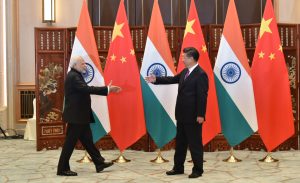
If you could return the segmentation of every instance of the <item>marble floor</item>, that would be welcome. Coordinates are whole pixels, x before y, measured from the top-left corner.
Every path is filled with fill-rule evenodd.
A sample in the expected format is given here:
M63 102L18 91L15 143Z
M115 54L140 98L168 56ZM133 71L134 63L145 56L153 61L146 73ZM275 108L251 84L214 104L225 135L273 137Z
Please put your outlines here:
M221 161L228 156L228 152L213 152L205 153L205 160L207 161L204 165L205 172L201 178L192 180L187 178L191 172L192 164L187 162L185 168L185 175L166 176L165 171L171 169L173 164L172 159L175 151L167 151L163 152L163 156L167 159L171 160L169 163L159 164L155 164L148 162L156 156L156 152L144 152L128 150L124 152L125 157L132 160L130 163L116 164L101 173L96 173L93 164L89 163L82 164L75 162L83 156L84 152L79 150L75 150L70 162L72 170L78 173L78 177L64 177L56 176L56 168L58 159L60 154L60 150L43 151L37 152L35 149L35 141L15 140L6 140L0 139L0 183L27 182L55 183L62 182L78 183L107 182L131 182L144 183L149 182L153 183L158 182L195 182L220 183L224 182L243 183L255 183L260 182L265 183L269 182L300 183L300 151L295 151L277 152L272 155L281 161L274 163L263 163L256 161L265 156L265 152L235 151L235 155L244 161L237 163L228 163ZM118 151L112 150L110 151L102 151L103 156L108 160L112 160L118 156ZM189 153L187 158L190 159Z

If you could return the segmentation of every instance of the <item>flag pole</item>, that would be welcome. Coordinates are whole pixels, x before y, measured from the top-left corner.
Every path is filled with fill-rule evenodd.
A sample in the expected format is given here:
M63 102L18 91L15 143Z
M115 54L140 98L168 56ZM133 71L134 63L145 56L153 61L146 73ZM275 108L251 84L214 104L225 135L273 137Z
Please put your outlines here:
M240 162L243 161L239 159L234 156L233 151L234 150L233 147L231 147L230 152L230 156L222 161L232 163Z
M268 152L266 156L264 158L259 160L260 162L269 163L278 162L279 160L274 158L271 156L271 152Z
M120 153L117 159L116 159L111 162L118 163L126 163L132 161L128 159L127 159L123 156L123 152L121 150Z
M150 160L150 162L159 164L169 162L169 160L163 158L161 154L161 150L159 148L158 153L158 154L156 158L152 160Z
M76 161L76 162L81 163L88 163L92 162L91 158L89 157L86 151L85 150L85 154L82 158L82 159Z

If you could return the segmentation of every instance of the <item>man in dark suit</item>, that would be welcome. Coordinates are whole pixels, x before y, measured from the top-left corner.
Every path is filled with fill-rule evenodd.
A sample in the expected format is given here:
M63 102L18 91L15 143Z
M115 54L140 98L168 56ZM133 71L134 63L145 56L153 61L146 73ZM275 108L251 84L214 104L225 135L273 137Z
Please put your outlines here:
M102 95L106 96L110 93L116 93L120 92L121 88L116 86L112 86L111 83L107 86L102 87L88 86L85 81L82 75L86 70L86 65L82 57L78 56L71 57L70 66L71 70L68 72L65 82L65 100L63 114L63 121L67 123L67 131L65 140L60 157L57 171L57 175L64 176L77 176L77 173L70 170L69 160L77 142L79 139L82 144L92 159L96 167L96 173L100 172L104 169L112 165L112 163L106 163L98 150L93 143L92 137L92 133L90 127L90 123L94 123L94 120L91 107L91 100L90 95L93 94L98 95Z
M198 66L199 53L194 47L188 47L183 50L184 53L183 60L186 67L181 73L173 77L156 77L155 75L151 75L145 78L145 80L154 84L172 84L179 83L178 89L178 93L175 110L175 115L177 122L177 126L176 145L174 159L174 168L166 173L168 175L184 174L184 164L187 152L187 148L189 147L194 165L192 172L189 176L189 178L196 178L202 176L203 172L203 155L202 132L202 124L205 120L206 107L208 91L208 78L205 72Z

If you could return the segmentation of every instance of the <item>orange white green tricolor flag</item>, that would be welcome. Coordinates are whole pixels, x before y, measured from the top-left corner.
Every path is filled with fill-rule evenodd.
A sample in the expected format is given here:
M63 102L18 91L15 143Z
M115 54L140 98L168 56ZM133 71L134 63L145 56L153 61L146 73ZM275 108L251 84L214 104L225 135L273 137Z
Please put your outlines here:
M87 84L91 86L104 86L105 84L101 67L97 48L95 40L94 34L89 15L87 5L85 0L84 0L82 6L81 12L78 24L74 42L72 50L71 57L76 56L81 56L86 63L87 67L87 72L83 76ZM91 106L95 121L95 123L91 123L90 125L92 132L94 142L98 141L102 137L106 135L106 134L110 132L110 123L107 102L107 97L103 96L91 95Z
M247 138L252 134L258 130L257 119L251 73L241 31L237 12L234 0L230 0L220 44L216 62L215 64L214 71L217 93L221 120L222 132L230 145L233 146L237 145Z
M158 86L151 83L146 83L145 79L142 79L143 98L145 111L147 130L158 147L161 148L175 137L176 133L175 107L178 87L178 84L166 85L162 85ZM143 78L153 74L157 76L175 76L175 69L164 26L161 14L159 7L158 0L154 1L146 45L142 65L140 73Z

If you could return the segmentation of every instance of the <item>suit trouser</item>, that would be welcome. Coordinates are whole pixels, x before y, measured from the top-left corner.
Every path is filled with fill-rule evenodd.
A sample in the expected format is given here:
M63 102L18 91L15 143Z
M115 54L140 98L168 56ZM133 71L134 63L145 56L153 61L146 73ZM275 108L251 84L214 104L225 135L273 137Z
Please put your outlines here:
M59 161L58 166L57 172L61 172L63 171L70 170L70 168L69 161L74 149L77 142L79 140L88 153L92 159L95 165L99 165L103 163L104 159L101 155L99 151L95 146L93 142L91 129L89 124L80 125L78 124L68 124L67 129L64 145L62 149L62 150Z
M202 133L202 124L198 124L197 122L190 124L184 124L181 122L177 122L177 126L176 145L174 159L174 170L183 171L184 171L184 164L186 157L188 147L189 147L192 159L194 166L192 171L201 174L203 173L203 154Z

